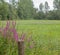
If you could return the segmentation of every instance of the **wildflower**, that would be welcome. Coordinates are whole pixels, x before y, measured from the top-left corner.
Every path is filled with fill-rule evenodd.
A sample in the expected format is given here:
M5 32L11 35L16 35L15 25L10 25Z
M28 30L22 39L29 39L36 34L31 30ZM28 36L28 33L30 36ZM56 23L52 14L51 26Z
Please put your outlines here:
M10 21L7 21L6 26L3 30L5 34L9 29L10 25Z
M18 33L16 32L13 34L16 41L18 41Z
M7 21L6 26L3 30L3 34L5 37L8 33L6 32L9 31L10 23L11 22Z
M17 29L12 28L11 30L13 34L15 40L18 41L18 34L16 30Z

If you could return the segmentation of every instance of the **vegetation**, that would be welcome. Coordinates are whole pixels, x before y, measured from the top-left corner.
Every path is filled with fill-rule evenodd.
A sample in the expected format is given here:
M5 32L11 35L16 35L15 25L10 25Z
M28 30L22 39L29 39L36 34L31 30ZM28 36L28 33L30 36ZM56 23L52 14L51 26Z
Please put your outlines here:
M60 54L60 21L55 21L54 19L53 21L47 20L45 22L44 20L39 21L39 20L21 20L21 21L16 21L16 23L17 25L16 25L16 29L17 29L18 33L19 36L21 36L22 32L25 33L26 37L29 38L30 42L28 45L25 41L25 44L26 46L25 46L25 55L39 55L40 53L41 55L59 55ZM11 48L12 52L10 50L9 48L6 48L5 51L7 50L7 53L9 53L9 55L10 55L10 53L13 53L13 54L11 54L12 55L14 54L14 55L17 55L17 49L16 48L18 47L15 48L15 46L13 50L13 47ZM4 52L2 51L3 50L3 47L6 47L6 45L5 45L4 44L2 45L0 44L0 52ZM32 36L32 38L34 40L34 45L32 45L32 40L31 40L30 36ZM1 39L1 37L0 37L0 43L2 43L2 41L5 41L3 39ZM4 23L5 26L6 21L2 21ZM14 51L14 49L16 49L16 52ZM31 44L31 46L29 47L29 45ZM6 44L6 42L4 42ZM13 46L13 44L11 46ZM32 47L34 47L33 49ZM3 55L3 54L0 54ZM1 25L0 26L1 26ZM26 39L27 40L27 39ZM28 42L28 41L27 41ZM9 45L9 44L8 44ZM16 45L15 45L16 46ZM2 46L2 47L1 47ZM9 51L8 50L9 50ZM15 53L14 52L15 52ZM8 55L8 54L7 55Z
M14 0L9 0L9 2L6 2L6 0L0 0L0 19L3 20L14 20L19 19L28 20L35 19L42 20L40 19L45 20L45 19L50 20L60 20L60 14L59 16L60 12L60 0L54 0L53 3L53 8L55 9L51 10L50 11L50 7L47 1L46 0L44 6L42 2L39 6L39 9L35 8L34 7L33 1L31 0L16 0L18 1Z
M0 27L0 53L1 55L18 55L18 41L21 40L25 42L24 49L26 49L27 52L28 50L32 49L34 47L34 42L31 35L30 35L30 37L27 38L25 37L26 34L22 32L21 36L20 37L18 37L18 33L17 30L15 28L16 27L16 22L14 21L11 22L11 21L7 21L7 24L5 22L6 26L2 26ZM26 44L29 48L26 47ZM29 49L27 50L27 49ZM11 24L12 23L12 24ZM27 42L27 43L26 42Z
M38 54L43 55L59 55L60 53L60 21L57 20L60 20L60 0L54 0L53 3L53 8L55 9L51 10L50 11L50 7L47 1L45 1L45 4L41 3L40 2L39 9L35 8L33 2L33 0L9 0L9 2L8 2L5 0L0 0L0 21L1 19L0 24L0 55L18 55L18 49L17 42L20 38L20 40L24 40L25 45L24 47L25 55L40 55ZM17 21L12 21L12 20L16 20Z

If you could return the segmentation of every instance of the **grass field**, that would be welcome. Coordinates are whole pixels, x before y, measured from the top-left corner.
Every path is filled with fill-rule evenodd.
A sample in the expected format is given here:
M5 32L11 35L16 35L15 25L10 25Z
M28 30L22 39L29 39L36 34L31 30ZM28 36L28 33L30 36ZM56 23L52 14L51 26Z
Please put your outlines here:
M56 20L19 20L21 21L16 21L17 23L16 27L18 32L21 33L23 32L27 34L26 36L29 37L31 34L33 39L34 39L35 43L36 43L35 48L34 48L30 51L31 50L25 51L25 55L60 55L60 21L58 20L54 21ZM3 25L5 22L4 20ZM20 34L19 33L19 35L20 35Z

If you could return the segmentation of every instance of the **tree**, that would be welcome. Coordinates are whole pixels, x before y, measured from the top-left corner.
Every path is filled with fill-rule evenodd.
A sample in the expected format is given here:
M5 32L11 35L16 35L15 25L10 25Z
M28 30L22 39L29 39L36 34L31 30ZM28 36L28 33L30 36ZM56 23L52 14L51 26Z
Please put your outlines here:
M53 6L55 10L60 10L60 0L54 0L53 2Z
M41 12L43 12L43 7L44 9L43 3L40 3L39 7Z
M33 4L32 0L19 0L18 5L18 9L17 7L18 11L17 9L18 15L21 19L28 19L33 18L33 13L34 15L33 11L34 12Z
M6 1L4 0L0 0L0 3L4 3Z
M36 13L35 18L36 19L41 20L45 20L45 13L40 11Z
M47 13L48 12L50 7L49 6L47 0L45 3L45 13Z
M6 2L4 1L6 0L0 0L0 12L1 20L3 20L7 19L8 11L8 6Z
M46 15L46 19L51 20L60 20L60 11L56 10L52 10L54 11L48 11L50 12Z
M17 15L18 17L17 12L16 0L9 0L9 18L12 19L17 19Z

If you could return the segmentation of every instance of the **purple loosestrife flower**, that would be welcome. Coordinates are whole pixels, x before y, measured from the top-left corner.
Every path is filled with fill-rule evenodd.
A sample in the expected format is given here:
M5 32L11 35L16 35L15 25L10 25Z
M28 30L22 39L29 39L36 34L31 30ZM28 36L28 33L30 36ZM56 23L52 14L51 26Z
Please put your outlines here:
M12 23L12 27L10 24L11 22L9 21L7 21L6 25L3 29L2 31L2 35L3 37L7 37L11 38L11 37L15 39L17 42L18 40L18 34L15 28L16 22L12 22ZM0 30L1 32L1 27Z
M7 21L6 26L3 30L3 34L5 37L8 33L6 32L9 31L10 23L10 21Z
M15 30L17 29L13 28L12 27L11 32L15 33L17 31Z
M10 25L10 21L7 21L6 26L4 29L4 31L7 31L9 29Z
M14 38L17 42L18 40L18 34L16 30L17 29L12 28L12 30L11 30L13 33Z
M18 33L16 32L13 34L16 41L18 41Z

